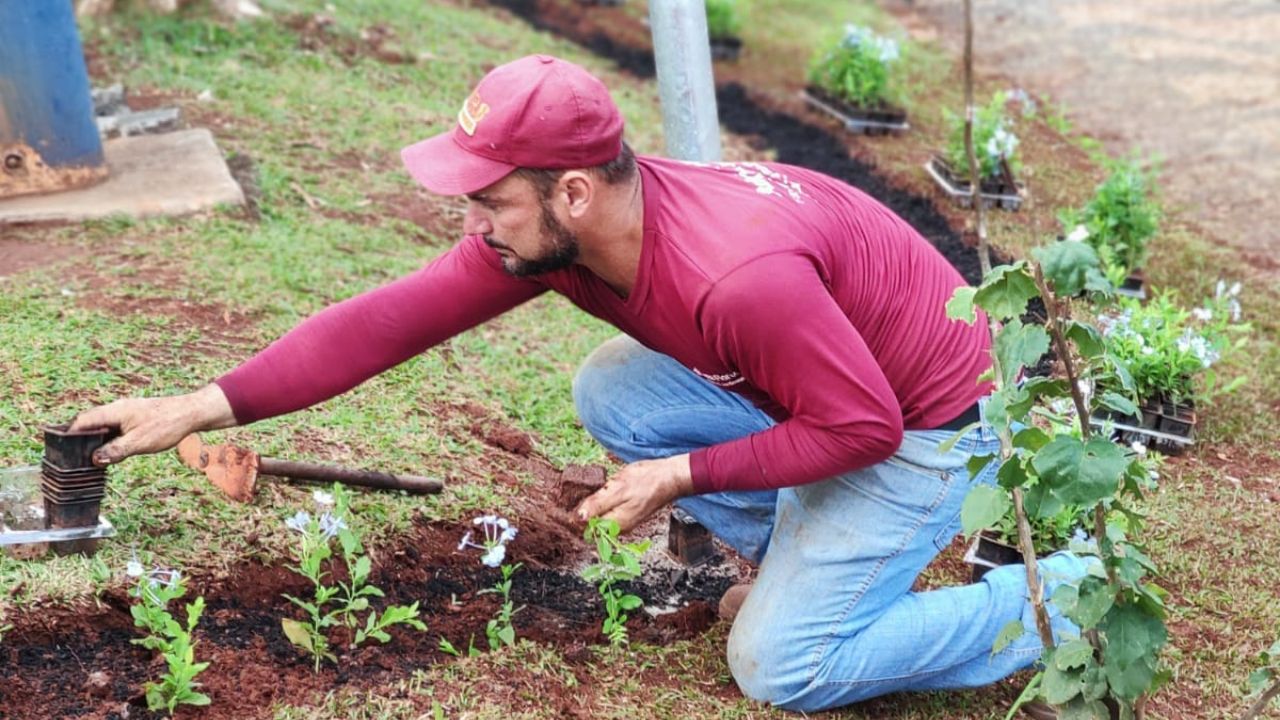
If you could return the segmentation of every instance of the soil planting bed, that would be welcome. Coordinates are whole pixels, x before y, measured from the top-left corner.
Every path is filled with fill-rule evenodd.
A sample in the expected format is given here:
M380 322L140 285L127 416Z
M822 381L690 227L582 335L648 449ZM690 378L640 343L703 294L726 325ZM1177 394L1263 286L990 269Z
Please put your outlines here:
M345 688L374 688L409 677L414 670L454 659L437 648L442 637L464 652L470 643L487 650L484 627L500 607L496 596L479 592L495 584L500 572L479 564L477 551L457 551L458 540L471 525L422 522L393 545L371 553L376 566L370 581L387 592L385 603L418 603L429 631L394 630L392 643L338 651L339 663L325 663L319 671L285 638L279 621L302 616L281 594L310 597L310 582L286 568L246 562L220 581L194 583L186 600L202 594L208 605L196 631L197 659L213 662L198 678L213 702L207 709L182 708L178 717L243 719L269 716L272 703L302 701L310 694ZM0 645L0 716L13 719L161 717L146 711L142 687L164 670L159 655L129 642L139 636L128 610L134 599L117 590L102 596L97 608L28 608L7 619L13 626ZM605 642L599 631L604 612L597 590L577 577L584 550L577 525L565 526L571 507L605 480L604 469L570 467L546 491L554 506L513 520L521 534L510 545L509 561L525 564L513 580L512 599L521 610L513 618L518 636L559 648L571 662L590 662L589 646ZM714 602L737 579L736 570L719 574L651 563L642 581L625 588L643 598L649 612L635 612L629 624L632 640L663 645L701 634L716 621Z

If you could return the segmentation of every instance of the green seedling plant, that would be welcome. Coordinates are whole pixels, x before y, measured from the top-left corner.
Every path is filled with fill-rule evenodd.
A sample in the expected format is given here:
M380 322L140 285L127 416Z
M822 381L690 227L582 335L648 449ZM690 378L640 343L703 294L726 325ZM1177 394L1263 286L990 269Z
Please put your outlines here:
M901 56L900 47L895 40L877 34L869 28L847 23L843 35L815 55L810 64L808 81L834 97L854 106L869 108L884 105L893 99L894 92L891 81L891 69Z
M604 602L606 614L601 631L615 647L628 643L626 625L627 613L641 607L643 601L637 596L626 593L617 587L618 583L636 580L642 573L640 560L651 544L648 540L632 543L623 543L618 538L621 527L612 519L593 518L589 521L584 534L585 541L595 544L600 562L582 570L583 579L596 585Z
M716 40L738 37L742 26L742 21L738 11L738 0L706 0L705 6L709 38Z
M1188 310L1180 306L1171 292L1157 293L1145 304L1133 299L1122 298L1117 308L1100 316L1098 320L1110 355L1126 365L1139 403L1205 404L1218 395L1234 391L1246 380L1242 376L1223 384L1213 368L1224 355L1239 349L1247 342L1250 325L1239 322L1241 311L1238 298L1241 288L1239 282L1228 288L1220 281L1215 298L1208 300L1200 307ZM1118 378L1111 375L1098 384L1102 391L1123 391Z
M202 596L186 606L186 624L179 623L168 611L169 603L184 596L186 592L185 579L178 571L158 568L147 572L137 560L131 560L126 567L126 574L136 579L131 594L140 601L129 608L136 626L148 633L146 637L131 641L148 649L161 651L168 670L158 681L145 683L145 697L150 711L166 709L171 713L181 704L203 706L211 704L210 697L196 690L200 685L194 678L209 666L209 662L195 662L195 642L191 637L206 604Z
M307 613L307 620L282 619L283 630L290 641L313 656L316 672L324 659L336 662L337 658L330 649L329 629L343 625L353 631L350 647L356 648L371 637L384 644L390 641L389 628L402 623L423 632L427 627L419 618L418 604L389 606L381 613L370 606L370 597L384 597L383 591L368 582L372 562L364 553L360 538L346 523L349 511L350 495L342 486L335 483L332 493L317 490L312 496L322 512L314 517L306 511L300 511L286 521L286 525L301 536L298 566L292 568L311 581L314 587L313 599L306 600L286 594L284 596ZM323 567L333 556L333 541L335 537L342 554L342 559L349 573L349 581L329 585L326 579L331 575ZM359 614L366 612L363 623Z
M486 624L486 634L491 650L514 645L516 637L512 619L521 608L515 608L510 596L513 575L523 566L520 562L513 565L502 563L506 555L506 545L517 536L518 530L507 519L494 515L487 515L474 518L473 523L482 534L476 537L479 542L473 541L474 530L466 532L458 546L459 552L471 547L482 550L481 563L487 566L500 568L501 577L493 587L480 592L500 595L503 601L496 616ZM461 657L460 652L445 639L441 638L440 650ZM468 651L468 655L478 654L472 643Z
M985 180L1000 176L1002 163L1007 164L1011 172L1016 175L1021 169L1021 164L1017 151L1019 140L1013 130L1013 123L1006 115L1007 95L998 91L986 106L977 108L974 115L973 140L980 176ZM945 159L952 171L958 173L969 167L965 141L965 117L943 110L949 130Z
M1060 212L1059 218L1069 238L1088 242L1098 254L1107 278L1117 286L1131 273L1145 265L1148 241L1158 232L1160 210L1156 197L1155 169L1145 170L1134 160L1118 160L1110 162L1109 175L1082 208Z
M1039 696L1067 717L1110 719L1106 699L1119 707L1123 717L1141 716L1146 697L1170 679L1170 671L1161 667L1160 652L1167 641L1165 591L1148 579L1157 572L1140 538L1145 520L1136 505L1152 485L1147 457L1094 432L1088 420L1100 408L1130 414L1136 412L1133 381L1123 363L1111 356L1098 328L1071 317L1072 297L1082 294L1105 301L1113 290L1103 274L1097 253L1085 243L1060 242L1032 251L1033 259L990 269L979 288L961 287L947 306L949 316L973 323L981 307L993 331L992 367L987 376L995 385L984 409L984 416L1001 439L1000 455L975 457L968 466L974 476L995 462L995 486L975 485L962 506L962 524L967 534L986 530L1014 509L1038 635L1044 648L1036 683ZM1028 517L1049 518L1069 507L1086 508L1091 521L1090 537L1068 543L1071 551L1088 561L1088 574L1073 583L1064 578L1049 600L1080 629L1080 636L1055 639L1048 615ZM1023 368L1033 366L1052 345L1064 368L1065 377L1035 377L1019 382ZM1039 297L1047 310L1045 326L1022 323L1030 301ZM996 653L1024 634L1022 623L1016 620L1002 631L992 651ZM1115 390L1095 391L1101 378L1116 378Z
M1280 640L1277 640L1269 649L1261 653L1259 657L1260 667L1250 674L1249 678L1250 694L1258 696L1240 720L1252 720L1265 711L1276 697L1280 697Z

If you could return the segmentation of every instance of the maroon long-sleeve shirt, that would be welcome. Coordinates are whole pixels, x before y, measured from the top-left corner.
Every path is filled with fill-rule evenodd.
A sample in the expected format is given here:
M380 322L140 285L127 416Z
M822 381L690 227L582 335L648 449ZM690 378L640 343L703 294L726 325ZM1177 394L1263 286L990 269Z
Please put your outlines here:
M238 422L245 423L301 409L337 395L439 343L551 289L721 387L744 395L778 421L776 426L743 438L695 451L690 458L697 492L795 486L882 461L896 452L904 429L935 428L958 416L990 388L976 381L989 364L989 342L984 321L970 325L946 319L944 305L963 278L915 230L875 200L834 178L792 166L750 163L698 164L640 156L644 198L644 244L634 290L625 300L583 266L522 280L505 273L498 254L472 235L410 276L325 309L216 382L227 395Z

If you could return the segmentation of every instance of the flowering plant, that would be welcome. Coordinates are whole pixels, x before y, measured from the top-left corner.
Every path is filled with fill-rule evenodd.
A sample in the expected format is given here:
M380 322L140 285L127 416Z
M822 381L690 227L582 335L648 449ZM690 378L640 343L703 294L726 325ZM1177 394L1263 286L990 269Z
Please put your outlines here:
M500 567L502 577L493 587L479 592L499 594L503 601L497 615L487 623L486 634L491 650L495 650L504 645L509 646L514 644L515 634L512 618L521 608L515 608L510 596L513 574L522 567L521 563L510 565L504 564L506 545L516 537L518 530L507 519L494 515L485 515L474 519L473 524L481 528L483 538L480 543L472 542L473 532L467 530L457 548L460 552L468 547L484 550L480 562L489 567ZM453 654L461 655L448 641L442 638L441 649ZM469 653L474 655L474 647Z
M340 485L334 484L332 493L317 490L312 496L322 514L314 517L306 511L300 511L285 521L286 525L301 536L299 563L294 569L311 581L315 589L313 599L309 601L285 594L286 598L307 612L309 620L282 619L282 627L289 640L313 655L317 672L322 659L337 660L331 651L326 629L340 624L355 630L350 647L356 647L370 637L385 643L391 639L386 629L397 624L407 624L421 631L427 628L419 619L418 602L408 606L389 606L380 614L370 607L369 598L385 596L378 587L367 584L372 562L363 553L361 541L345 520L348 513L349 495ZM328 574L321 566L333 556L332 541L335 537L338 541L349 576L349 583L339 581L335 587L325 583ZM358 614L368 610L363 627Z
M147 637L131 641L149 649L162 651L168 670L158 681L146 683L145 692L148 708L154 712L166 707L171 714L179 703L201 706L210 704L210 697L195 690L199 685L193 678L208 667L209 662L195 663L194 658L195 643L190 637L204 609L204 598L200 597L186 605L187 620L184 627L168 613L168 603L185 595L185 580L178 570L158 568L146 572L140 562L133 558L126 566L126 574L136 580L131 593L140 602L130 608L136 626L148 632Z
M1111 163L1109 175L1082 209L1062 211L1058 216L1070 239L1087 241L1098 254L1105 272L1113 284L1119 285L1130 272L1141 267L1145 262L1147 241L1157 232L1160 212L1158 205L1152 197L1155 192L1154 173L1140 168L1136 162L1122 160Z
M1019 140L1012 130L1012 122L1005 116L1006 96L1003 92L997 92L986 106L977 109L974 120L973 141L979 166L980 177L984 179L996 178L1000 173L1002 161L1007 162L1011 172L1017 173L1020 169L1020 162L1017 155ZM947 111L945 115L950 129L946 151L946 161L953 171L961 171L968 166L968 158L965 150L964 133L965 125L964 118Z
M709 37L713 39L720 39L738 36L742 23L737 11L738 0L706 0L705 5L706 16Z
M588 524L583 536L587 541L595 544L600 562L584 569L581 575L584 579L597 585L605 604L607 616L602 625L602 631L614 646L627 643L626 621L627 612L641 607L643 601L637 596L625 593L616 587L617 583L636 579L643 573L639 561L651 543L647 540L636 543L621 543L618 538L620 527L616 521L610 519L592 518Z
M1213 367L1225 352L1240 346L1246 339L1242 337L1233 343L1230 336L1248 330L1248 325L1240 324L1239 282L1228 288L1220 282L1216 296L1199 308L1188 311L1178 306L1170 293L1158 293L1146 306L1132 299L1121 299L1119 312L1101 316L1098 321L1110 355L1123 364L1132 379L1137 398L1144 401L1180 404L1188 400L1206 402L1217 394L1233 391L1244 379L1240 378L1221 388ZM1118 376L1099 377L1099 391L1117 390Z
M878 35L868 28L847 23L841 37L824 50L819 51L811 62L808 76L809 82L837 98L854 106L871 107L885 103L891 95L889 68L900 58L900 49L896 40Z

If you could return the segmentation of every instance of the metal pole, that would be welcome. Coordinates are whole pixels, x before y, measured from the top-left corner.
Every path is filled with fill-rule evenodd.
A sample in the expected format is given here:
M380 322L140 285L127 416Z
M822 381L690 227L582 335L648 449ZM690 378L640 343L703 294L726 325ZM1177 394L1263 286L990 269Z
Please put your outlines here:
M649 0L650 17L667 155L677 159L713 162L721 160L721 151L715 90L704 0Z
M71 0L0 0L0 197L61 190L93 183L108 175L95 119L89 84Z

